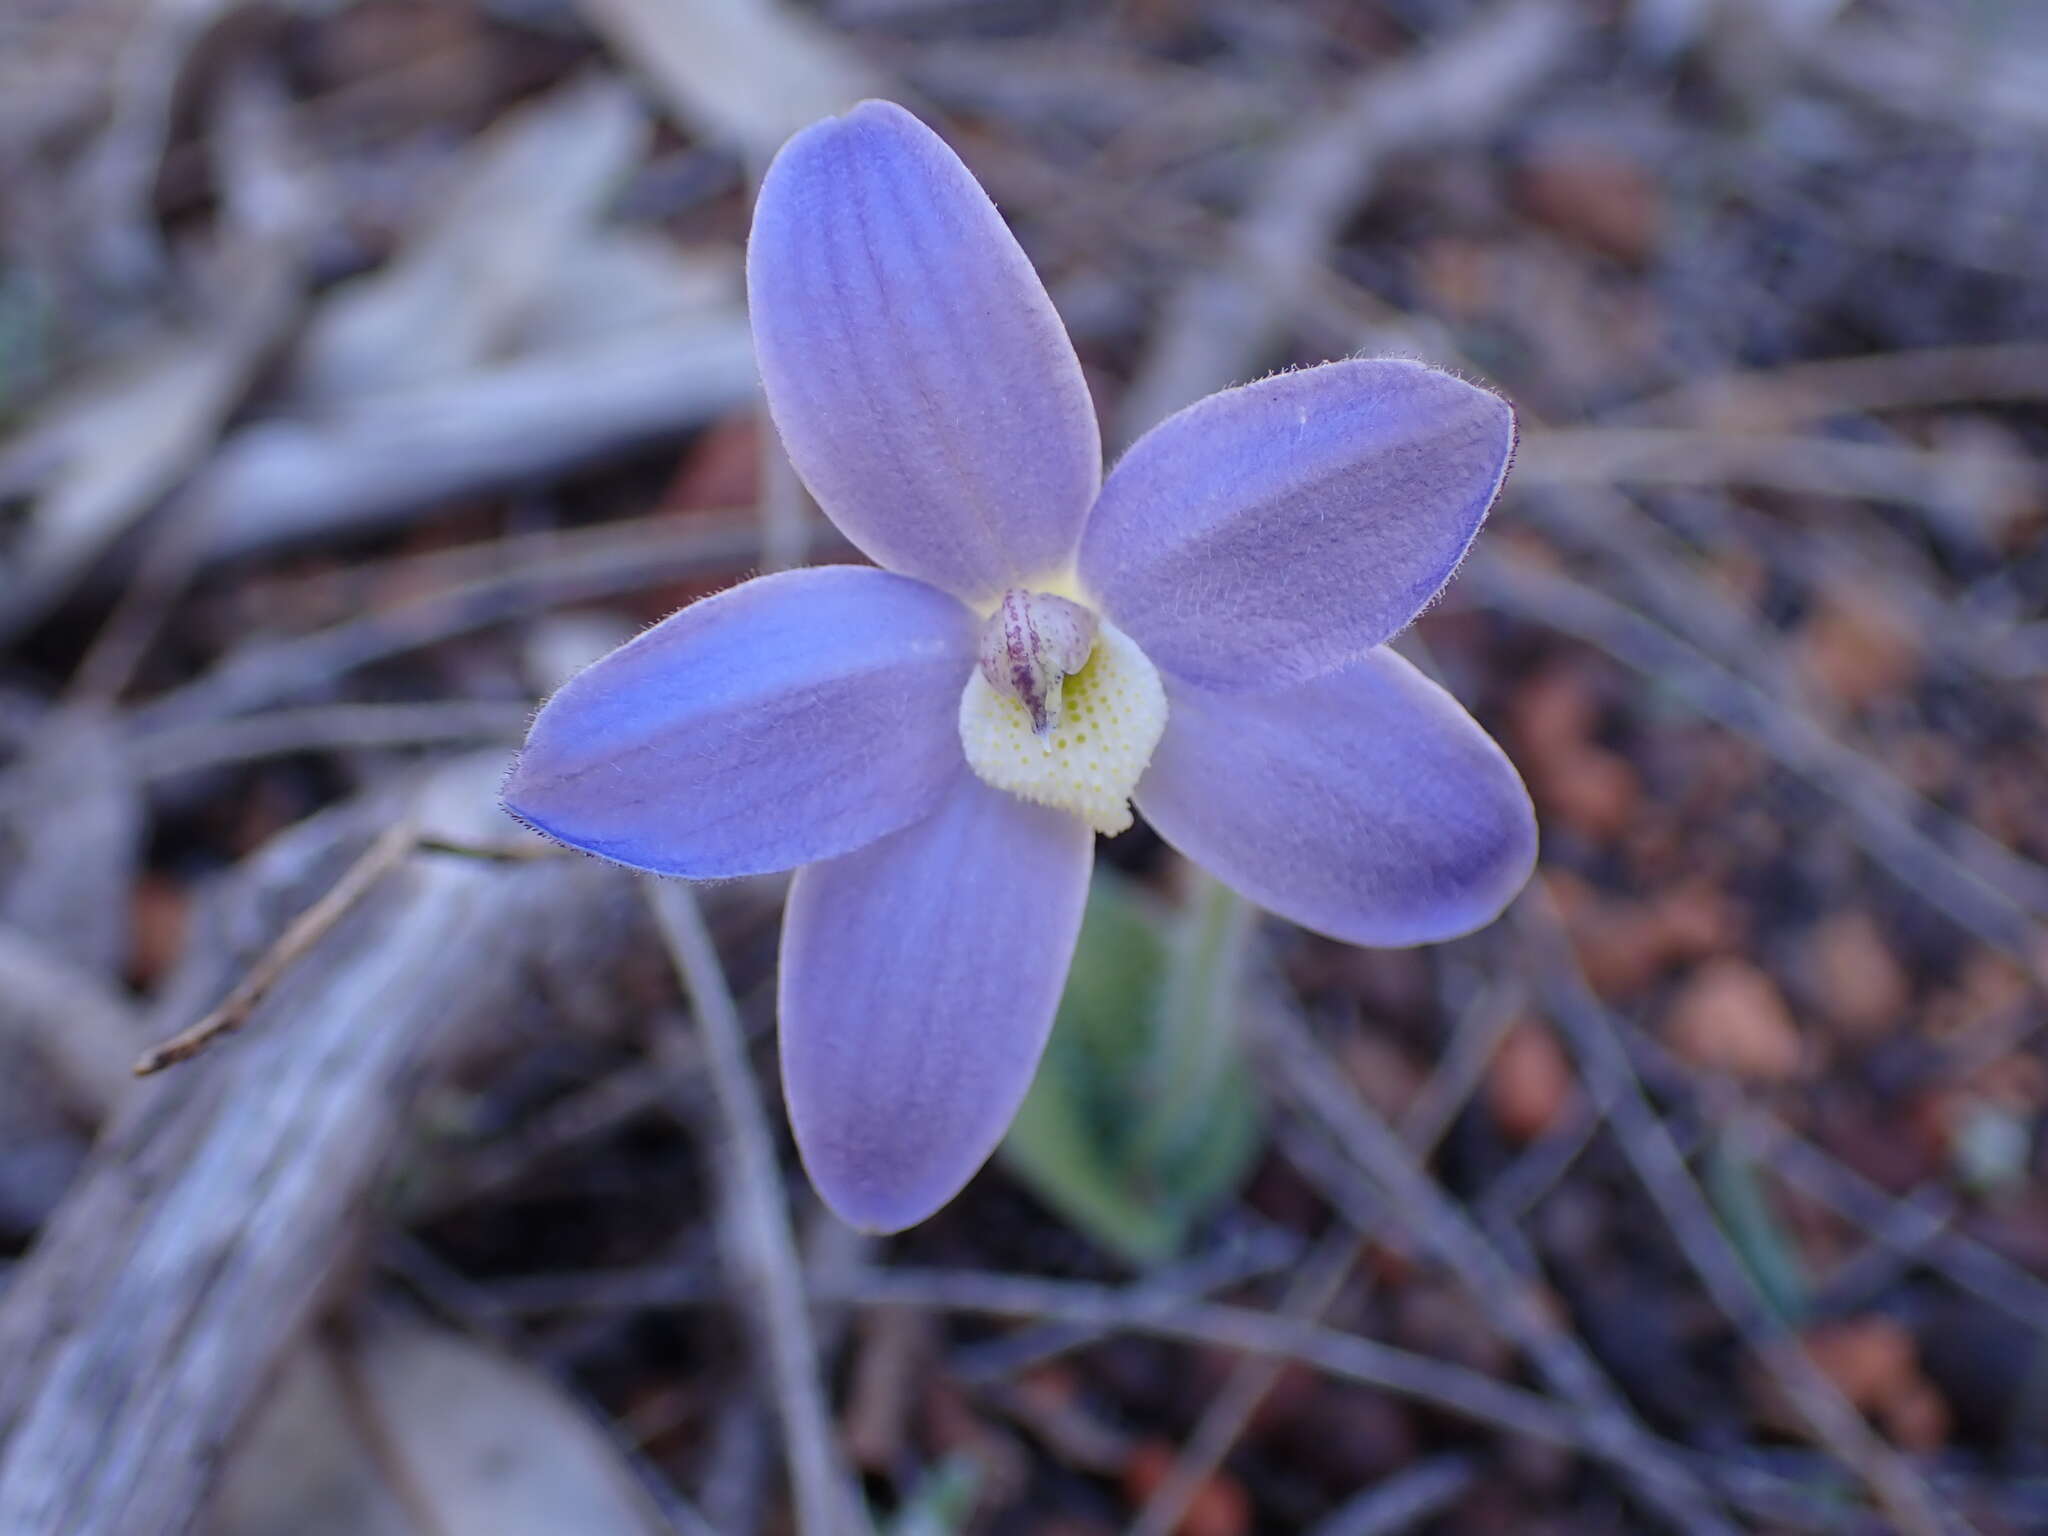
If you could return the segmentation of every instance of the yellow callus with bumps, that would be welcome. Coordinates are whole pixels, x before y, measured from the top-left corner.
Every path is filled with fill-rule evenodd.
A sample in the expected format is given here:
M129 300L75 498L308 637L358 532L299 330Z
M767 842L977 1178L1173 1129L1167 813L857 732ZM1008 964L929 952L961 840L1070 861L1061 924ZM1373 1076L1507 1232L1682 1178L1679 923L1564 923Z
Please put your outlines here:
M1107 836L1126 830L1133 821L1130 798L1166 725L1167 701L1158 672L1130 637L1071 598L1019 588L1007 592L984 626L979 666L969 679L960 702L960 731L967 762L984 781L1022 799L1073 813Z

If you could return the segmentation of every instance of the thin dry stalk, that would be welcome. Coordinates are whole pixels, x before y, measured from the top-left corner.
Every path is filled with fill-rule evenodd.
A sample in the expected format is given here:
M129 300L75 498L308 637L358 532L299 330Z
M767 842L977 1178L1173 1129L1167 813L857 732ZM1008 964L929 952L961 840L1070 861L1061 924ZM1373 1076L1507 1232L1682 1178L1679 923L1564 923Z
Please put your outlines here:
M2041 976L2041 918L2048 917L2048 870L2021 858L1978 829L1934 808L1878 765L1834 740L1816 723L1703 655L1674 634L1613 599L1571 578L1495 552L1478 550L1464 568L1462 589L1483 602L1571 635L1652 678L1699 713L1754 742L1782 765L1812 782L1847 810L1867 851L1918 895L1937 905L1960 926Z
M651 517L577 533L522 540L475 554L460 552L432 556L431 567L463 569L473 561L490 564L490 572L462 579L454 586L298 637L242 646L200 677L140 707L134 718L147 731L244 712L325 687L355 669L455 637L557 607L660 586L684 578L740 567L759 557L759 530L746 515L701 514L678 529L674 518Z
M901 1306L1027 1320L1057 1320L1073 1326L1139 1334L1299 1362L1325 1374L1407 1397L1467 1420L1548 1443L1590 1450L1584 1419L1535 1394L1503 1384L1471 1370L1314 1323L1231 1305L1200 1301L1150 1287L1126 1289L1084 1282L959 1270L896 1268L867 1271L841 1280L832 1297L862 1306Z
M1405 1470L1353 1498L1314 1527L1308 1536L1397 1536L1440 1513L1461 1498L1479 1473L1469 1457L1450 1454L1439 1456Z
M1944 507L1952 502L1960 485L1981 487L1995 497L2024 496L2038 489L2039 476L2021 460L1988 460L1981 455L1807 436L1704 432L1653 428L1554 428L1526 435L1517 459L1517 479L1526 484L1609 485L1624 483L1672 487L1742 487L1815 496L1873 500Z
M1303 1244L1291 1233L1278 1227L1261 1229L1220 1249L1171 1263L1147 1274L1148 1288L1158 1293L1194 1298L1226 1290L1294 1266L1303 1259ZM1050 1321L956 1347L948 1358L949 1373L970 1386L1000 1382L1107 1336L1107 1329Z
M788 1452L798 1531L804 1536L837 1536L863 1527L835 1446L800 1264L776 1154L745 1048L746 1034L692 888L682 881L651 879L645 889L698 1022L706 1068L725 1130L727 1250L733 1287L754 1315L761 1347L765 1350Z
M1280 1364L1272 1360L1241 1359L1130 1527L1131 1536L1169 1536L1178 1526L1203 1483L1224 1460L1279 1376ZM1519 989L1498 989L1467 1015L1448 1059L1417 1098L1402 1128L1403 1140L1426 1160L1475 1088L1520 1004ZM1333 1304L1368 1243L1370 1228L1356 1224L1335 1230L1311 1253L1281 1301L1280 1314L1316 1320Z
M1260 1044L1289 1096L1308 1109L1392 1203L1404 1226L1454 1271L1551 1388L1581 1412L1588 1442L1635 1490L1644 1503L1675 1530L1733 1536L1736 1529L1718 1511L1699 1480L1645 1431L1624 1399L1575 1337L1560 1327L1536 1289L1503 1260L1474 1222L1426 1175L1403 1142L1349 1090L1337 1066L1292 1015L1270 1009Z
M141 777L152 779L298 753L343 752L516 740L530 722L532 710L524 704L486 700L453 700L422 704L342 704L275 710L240 719L174 727L136 739L130 751Z
M1516 912L1538 958L1537 985L1554 1018L1570 1039L1588 1085L1608 1102L1608 1122L1629 1161L1706 1290L1816 1438L1863 1481L1901 1530L1912 1536L1939 1536L1960 1526L1949 1520L1919 1472L1876 1435L1770 1310L1689 1171L1668 1127L1652 1106L1613 1021L1585 983L1570 952L1558 920L1539 897L1524 897Z
M2038 1333L2048 1336L2048 1284L1975 1238L1954 1228L1955 1208L1932 1209L1912 1199L1896 1199L1792 1131L1773 1115L1751 1110L1747 1120L1760 1139L1762 1157L1781 1179L1863 1230L1875 1244L1902 1260L1931 1267L1963 1292L2001 1310Z
M76 963L37 936L0 923L0 1035L20 1034L51 1067L73 1110L96 1121L110 1113L131 1085L125 1068L140 1037L141 1021L132 1005L105 978Z
M1128 1536L1168 1536L1177 1531L1199 1491L1230 1451L1282 1372L1285 1363L1265 1357L1238 1360L1225 1384L1208 1405L1189 1439L1128 1528ZM1336 1299L1364 1248L1356 1232L1339 1228L1328 1235L1310 1254L1282 1297L1278 1315L1317 1321Z
M268 74L250 73L230 82L209 136L215 174L222 185L227 225L218 259L229 269L235 302L224 328L242 351L244 380L281 344L302 310L307 256L320 199L304 177L283 84ZM109 706L123 693L198 567L205 538L201 504L182 492L163 507L128 585L76 669L66 693L73 702Z
M473 1158L459 1162L444 1173L438 1171L423 1198L409 1211L414 1221L426 1221L511 1187L540 1164L570 1148L603 1135L656 1107L673 1089L669 1074L658 1067L638 1062L602 1077L556 1102L502 1140L480 1148Z
M1198 271L1169 297L1153 348L1126 396L1118 421L1126 441L1196 397L1234 382L1265 359L1288 310L1323 265L1338 227L1364 203L1390 156L1426 144L1433 148L1483 133L1506 118L1541 79L1567 56L1572 23L1565 9L1546 0L1509 0L1454 37L1360 82L1348 100L1311 124L1281 150L1260 182L1261 192L1239 221L1221 271Z
M2048 344L2019 342L1927 348L1794 364L1782 368L1724 374L1631 405L1624 414L1630 419L1708 422L1730 428L1762 427L1780 431L1850 412L1879 412L1969 403L2022 402L2048 398Z
M289 969L327 934L376 884L405 861L416 845L419 831L411 820L399 820L384 830L329 890L302 913L234 987L222 1003L190 1027L142 1054L132 1070L137 1077L149 1076L194 1057L221 1038L240 1029Z

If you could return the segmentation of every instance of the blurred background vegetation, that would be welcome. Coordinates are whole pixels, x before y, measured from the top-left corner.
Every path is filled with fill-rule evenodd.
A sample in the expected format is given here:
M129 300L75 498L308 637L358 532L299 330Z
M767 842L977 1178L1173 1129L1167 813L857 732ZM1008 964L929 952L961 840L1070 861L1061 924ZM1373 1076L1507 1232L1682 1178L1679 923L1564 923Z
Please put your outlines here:
M424 1536L880 1530L1004 1534L2048 1531L2048 1001L2048 9L2015 0L4 0L0 33L0 1525L3 1536ZM780 884L742 881L662 909L684 985L631 881L582 859L529 859L493 807L496 779L537 698L637 627L764 566L848 557L762 431L739 281L751 183L790 131L869 94L902 99L942 131L992 192L1054 292L1118 446L1190 398L1281 366L1364 352L1425 356L1495 385L1523 411L1522 459L1480 550L1406 645L1493 728L1530 780L1545 831L1538 882L1493 930L1430 951L1355 951L1246 914L1188 875L1142 825L1110 844L1047 1070L1005 1154L928 1226L876 1243L825 1220L794 1168L774 1091L772 982ZM244 1034L147 1083L129 1063L223 1003Z

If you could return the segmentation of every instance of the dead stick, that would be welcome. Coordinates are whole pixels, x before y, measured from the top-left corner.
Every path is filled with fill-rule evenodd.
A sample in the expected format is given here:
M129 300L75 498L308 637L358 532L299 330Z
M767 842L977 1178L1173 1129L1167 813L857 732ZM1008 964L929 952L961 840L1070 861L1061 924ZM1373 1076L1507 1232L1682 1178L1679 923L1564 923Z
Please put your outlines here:
M1539 893L1522 898L1515 911L1534 964L1537 992L1571 1043L1589 1089L1608 1103L1607 1121L1642 1186L1664 1218L1681 1251L1711 1299L1782 1392L1817 1441L1866 1485L1899 1531L1920 1536L1975 1529L1959 1516L1946 1513L1916 1467L1876 1434L1769 1307L1693 1177L1667 1125L1653 1105L1610 1015L1591 991L1564 936L1562 921Z
M724 1181L727 1256L734 1290L753 1311L783 1429L798 1536L853 1536L866 1526L835 1446L800 1260L789 1220L779 1166L745 1047L745 1033L715 946L691 887L683 881L651 878L644 884L663 936L694 1011L703 1042L705 1066L726 1134Z
M134 1065L135 1076L146 1077L195 1056L219 1038L240 1029L282 976L383 878L406 859L418 842L418 828L408 819L394 823L384 831L327 892L296 918L226 997L224 1001L195 1024L146 1052Z
M1223 1387L1210 1402L1178 1456L1129 1527L1129 1536L1166 1536L1180 1528L1200 1488L1223 1462L1279 1377L1282 1363L1271 1358L1241 1357ZM1502 1006L1499 995L1479 1016L1480 1046L1473 1046L1473 1031L1461 1029L1453 1056L1415 1099L1399 1133L1418 1161L1426 1162L1473 1091L1520 1002L1518 991L1510 1006ZM1352 1222L1334 1229L1300 1267L1282 1302L1282 1314L1318 1322L1339 1296L1343 1283L1369 1245L1371 1229Z
M1266 1010L1259 1045L1281 1087L1325 1129L1352 1164L1378 1186L1403 1224L1453 1271L1549 1387L1581 1416L1588 1446L1626 1478L1647 1509L1671 1529L1731 1536L1735 1533L1695 1474L1648 1435L1625 1398L1575 1336L1559 1325L1536 1285L1515 1271L1469 1217L1423 1169L1413 1151L1351 1091L1320 1044L1292 1014L1278 1007Z

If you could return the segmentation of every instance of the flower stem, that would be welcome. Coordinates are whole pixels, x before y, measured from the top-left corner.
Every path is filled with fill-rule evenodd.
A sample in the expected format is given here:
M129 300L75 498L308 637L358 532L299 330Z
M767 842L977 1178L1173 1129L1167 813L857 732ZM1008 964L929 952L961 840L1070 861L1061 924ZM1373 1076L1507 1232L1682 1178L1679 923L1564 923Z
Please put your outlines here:
M1170 1161L1205 1133L1207 1115L1225 1073L1238 1058L1242 986L1255 911L1236 891L1191 866L1186 899L1174 937L1160 1001L1161 1015L1150 1076L1153 1089L1134 1141L1140 1156Z

